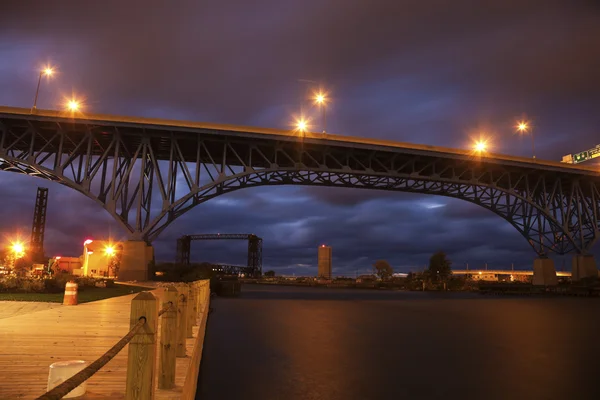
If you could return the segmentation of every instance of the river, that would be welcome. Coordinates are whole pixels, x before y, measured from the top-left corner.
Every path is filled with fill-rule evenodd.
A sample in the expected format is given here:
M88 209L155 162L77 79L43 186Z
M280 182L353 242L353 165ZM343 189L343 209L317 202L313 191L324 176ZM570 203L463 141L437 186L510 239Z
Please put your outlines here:
M591 298L549 297L490 297L472 293L433 293L244 285L240 298L215 298L206 334L197 398L205 400L227 399L270 400L331 399L597 399L600 395L600 300Z

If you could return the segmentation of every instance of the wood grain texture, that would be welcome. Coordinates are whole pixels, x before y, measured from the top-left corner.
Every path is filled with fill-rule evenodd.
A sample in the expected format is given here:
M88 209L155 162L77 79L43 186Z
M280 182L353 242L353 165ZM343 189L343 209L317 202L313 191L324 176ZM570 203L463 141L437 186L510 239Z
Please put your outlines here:
M160 348L159 363L158 386L161 389L172 389L175 385L176 361L177 325L177 306L178 294L177 289L173 286L165 287L161 308L168 307L170 308L161 316Z
M126 386L126 391L125 396L126 400L152 400L154 397L154 378L156 358L156 340L158 324L158 302L156 297L150 292L140 292L131 300L130 328L136 325L141 318L145 318L146 322L129 343L128 356Z
M122 338L130 330L130 312L131 302L135 294L71 306L60 306L56 308L5 318L0 321L0 400L32 399L45 393L50 364L59 361L82 359L91 362L97 359ZM119 354L87 381L87 393L81 400L109 399L114 400L125 399L128 351L124 348ZM192 357L185 357L176 359L175 387L168 390L155 389L155 400L173 400L182 398L184 386ZM193 327L194 338L185 340L185 351L193 356L198 340L199 327ZM193 384L187 389L196 393L197 372ZM151 291L162 299L163 288ZM160 339L161 323L159 318L157 331ZM158 373L158 363L156 363L156 376ZM200 336L204 337L204 328Z

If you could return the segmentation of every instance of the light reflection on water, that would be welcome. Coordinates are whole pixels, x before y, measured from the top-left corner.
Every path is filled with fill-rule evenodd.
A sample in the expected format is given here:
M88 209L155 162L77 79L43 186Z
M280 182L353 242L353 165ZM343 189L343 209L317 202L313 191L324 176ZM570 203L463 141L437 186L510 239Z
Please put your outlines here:
M595 384L600 346L597 336L600 331L600 300L584 298L542 298L486 297L475 294L440 294L253 286L245 285L241 299L219 298L212 305L215 309L209 320L199 392L203 399L398 399L472 398L505 399L537 399L598 398L600 386Z

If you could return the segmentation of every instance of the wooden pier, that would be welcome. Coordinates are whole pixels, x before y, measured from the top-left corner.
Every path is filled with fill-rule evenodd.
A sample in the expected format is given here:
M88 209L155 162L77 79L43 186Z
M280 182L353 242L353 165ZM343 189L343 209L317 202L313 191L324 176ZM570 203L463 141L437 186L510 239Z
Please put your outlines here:
M0 400L27 399L34 399L46 392L49 365L57 361L72 360L84 360L91 363L103 354L128 333L130 326L130 313L131 301L135 295L128 295L74 306L65 306L7 318L0 320ZM204 335L208 305L203 305L199 317L199 324L193 327L193 337L186 339L186 358L177 358L176 367L175 388L171 390L156 390L156 400L193 398L196 387L195 378L198 372ZM87 394L80 399L124 399L127 370L127 347L87 381ZM163 289L156 289L151 292L161 299ZM188 377L186 384L188 372L194 376Z

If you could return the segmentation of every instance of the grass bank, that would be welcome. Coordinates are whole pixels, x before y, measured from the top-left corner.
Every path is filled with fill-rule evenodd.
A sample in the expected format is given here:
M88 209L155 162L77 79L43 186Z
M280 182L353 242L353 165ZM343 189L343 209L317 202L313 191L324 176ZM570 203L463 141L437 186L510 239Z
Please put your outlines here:
M86 288L78 293L78 303L84 303L89 302L136 293L146 290L151 290L148 288L137 286L118 284L113 287L103 288ZM63 299L64 293L0 293L0 301L21 301L62 303Z

